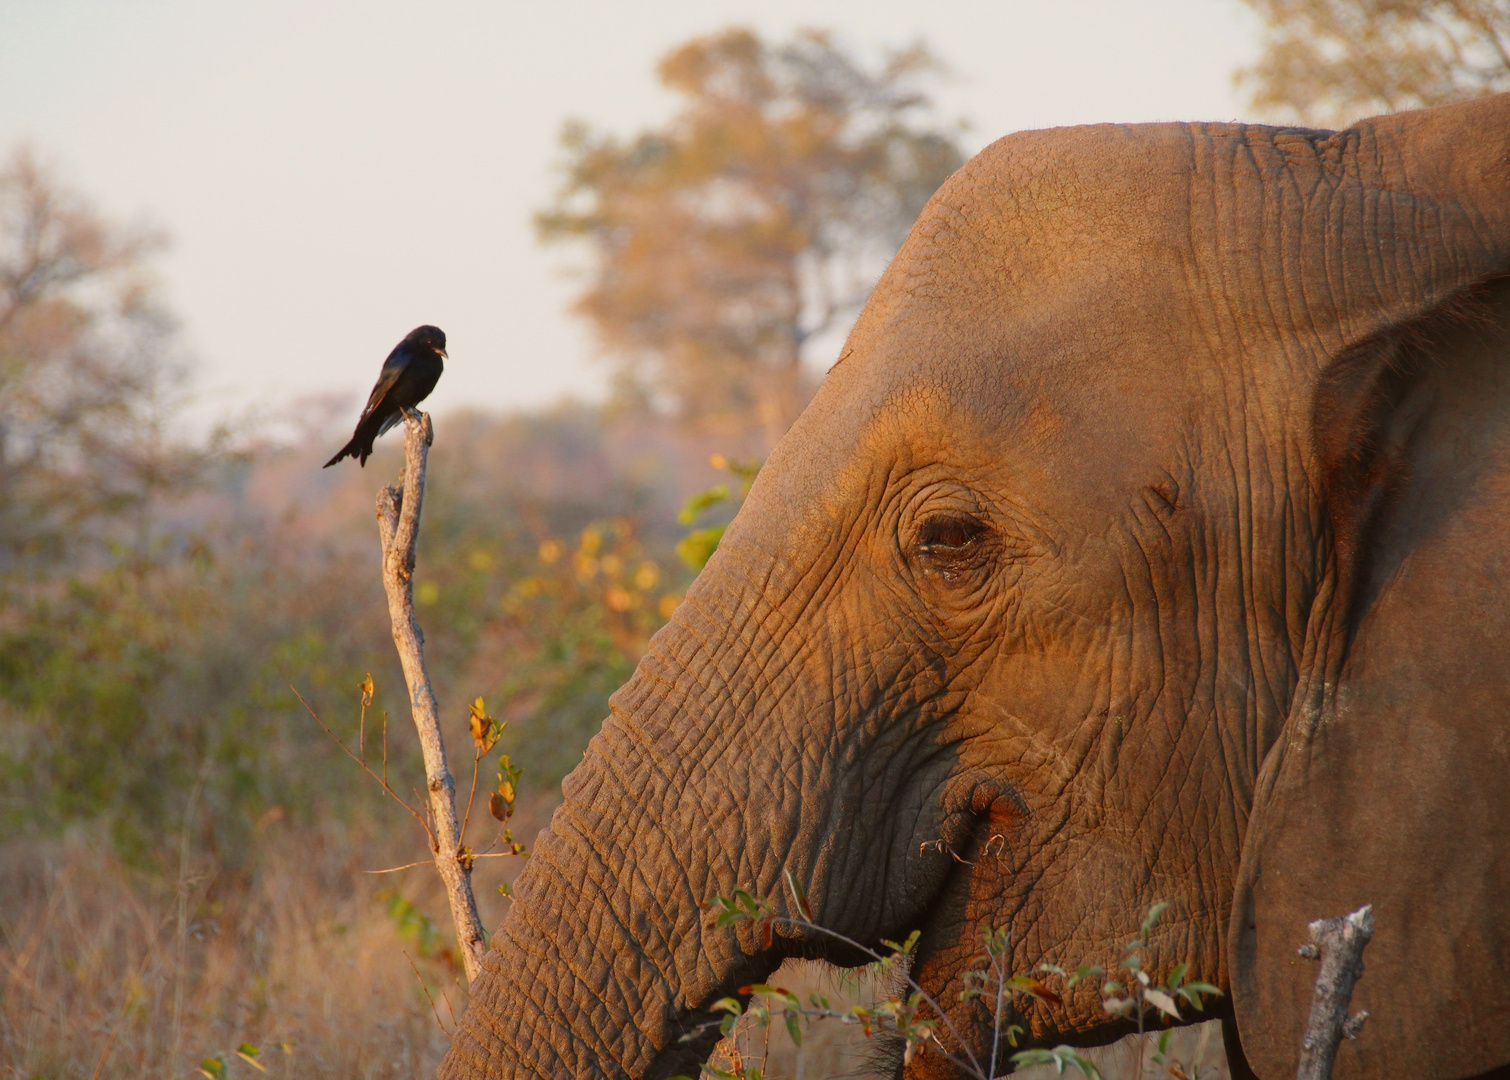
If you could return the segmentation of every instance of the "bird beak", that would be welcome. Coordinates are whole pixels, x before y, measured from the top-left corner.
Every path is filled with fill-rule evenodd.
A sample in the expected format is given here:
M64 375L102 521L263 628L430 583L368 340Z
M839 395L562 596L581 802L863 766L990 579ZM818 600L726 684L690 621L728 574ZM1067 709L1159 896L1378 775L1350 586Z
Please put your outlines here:
M435 350L443 359L449 359L448 353L443 349L437 349Z

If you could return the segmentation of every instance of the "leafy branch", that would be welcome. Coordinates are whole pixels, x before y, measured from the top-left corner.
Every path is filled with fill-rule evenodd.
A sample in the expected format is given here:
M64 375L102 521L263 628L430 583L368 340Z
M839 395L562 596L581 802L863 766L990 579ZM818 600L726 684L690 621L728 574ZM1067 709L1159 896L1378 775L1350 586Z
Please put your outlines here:
M1014 1050L1009 1059L1012 1068L1051 1064L1059 1074L1072 1065L1088 1080L1103 1080L1098 1065L1068 1045L1017 1049L1027 1034L1021 1026L1010 1022L1019 998L1031 998L1052 1006L1063 1005L1063 997L1042 980L1053 976L1067 996L1080 982L1103 978L1105 971L1099 964L1068 970L1052 963L1040 964L1033 975L1012 974L1008 958L1011 946L1009 930L981 926L982 951L963 976L959 1002L983 1001L992 1018L990 1050L984 1061L970 1047L939 1002L907 973L920 936L916 930L903 942L883 941L885 952L874 950L847 936L819 925L800 886L788 871L785 880L796 915L779 915L771 903L741 888L712 900L715 927L751 924L764 948L772 946L775 926L790 926L834 940L872 959L865 969L874 976L900 976L900 991L881 1003L837 1009L826 995L812 993L805 1002L790 990L764 982L739 988L740 997L725 997L713 1003L710 1011L724 1014L695 1028L681 1040L692 1041L713 1028L726 1038L742 1018L765 1029L778 1017L794 1044L801 1047L804 1027L824 1020L858 1026L867 1037L884 1030L904 1041L904 1065L930 1050L974 1080L990 1080L1003 1075L1003 1044ZM1126 985L1110 979L1101 986L1102 1007L1109 1015L1136 1020L1140 1036L1151 1013L1167 1021L1180 1019L1179 1002L1201 1012L1207 997L1220 996L1220 990L1205 981L1185 981L1190 965L1178 964L1162 983L1154 984L1142 960L1157 921L1167 905L1159 903L1149 909L1121 965L1129 974ZM1194 1069L1187 1074L1169 1059L1169 1032L1164 1032L1153 1060L1181 1080L1198 1080ZM718 1080L764 1080L764 1064L730 1071L710 1066L706 1071ZM1139 1076L1146 1071L1140 1051Z

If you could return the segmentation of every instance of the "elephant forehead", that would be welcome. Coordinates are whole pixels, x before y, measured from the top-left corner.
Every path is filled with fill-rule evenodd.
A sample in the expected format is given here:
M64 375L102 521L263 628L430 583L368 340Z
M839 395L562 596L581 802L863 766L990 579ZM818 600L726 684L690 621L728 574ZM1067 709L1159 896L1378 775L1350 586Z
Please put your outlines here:
M935 194L873 297L867 316L883 323L929 311L941 302L956 310L982 307L1001 319L1061 292L1100 289L1103 304L1188 280L1189 218L1199 180L1191 131L1187 125L1101 126L1020 133L997 141L966 164Z
M887 362L880 344L900 326L936 324L943 312L960 328L1011 335L1011 326L1067 295L1085 297L1079 326L1092 337L1095 327L1178 321L1197 327L1216 352L1250 364L1290 364L1323 355L1368 332L1405 275L1435 274L1442 260L1423 248L1423 222L1456 220L1466 212L1446 193L1415 182L1369 123L1338 133L1229 124L1156 124L1055 129L1010 135L982 151L938 190L878 286L852 337L852 362Z
M887 326L863 362L841 364L821 389L812 407L794 429L789 467L838 479L846 464L896 474L915 466L945 462L964 468L1007 465L1018 471L1103 459L1135 466L1159 461L1175 439L1197 422L1203 401L1219 399L1219 380L1206 360L1203 342L1163 304L1134 318L1110 318L1095 291L1067 290L1007 320L951 311L944 304L927 319L899 319Z

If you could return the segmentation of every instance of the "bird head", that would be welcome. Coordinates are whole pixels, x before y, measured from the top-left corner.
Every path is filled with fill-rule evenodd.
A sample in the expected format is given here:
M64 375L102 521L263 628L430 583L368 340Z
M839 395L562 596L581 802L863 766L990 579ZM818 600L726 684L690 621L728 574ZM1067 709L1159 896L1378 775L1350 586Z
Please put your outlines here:
M443 357L449 358L446 352L446 334L437 327L428 324L417 327L408 334L405 339L406 344L428 346Z

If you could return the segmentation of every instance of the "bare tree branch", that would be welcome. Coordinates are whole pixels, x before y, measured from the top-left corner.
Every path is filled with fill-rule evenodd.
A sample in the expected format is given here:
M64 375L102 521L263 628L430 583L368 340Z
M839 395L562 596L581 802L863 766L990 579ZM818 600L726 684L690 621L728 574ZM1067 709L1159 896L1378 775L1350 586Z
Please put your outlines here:
M429 446L434 438L429 415L408 410L405 415L405 469L400 487L384 487L377 497L377 514L383 550L383 579L389 607L393 636L410 694L412 715L419 735L426 771L433 831L434 862L445 886L465 971L469 982L478 976L487 946L470 881L472 857L464 851L455 803L455 786L447 761L436 703L423 656L423 635L413 611L412 584Z
M1363 975L1362 953L1373 934L1372 905L1366 905L1348 916L1313 921L1308 928L1313 942L1298 949L1301 956L1321 960L1309 1022L1302 1043L1297 1080L1329 1080L1342 1037L1355 1038L1369 1015L1365 1010L1349 1018L1347 1011L1355 984Z

